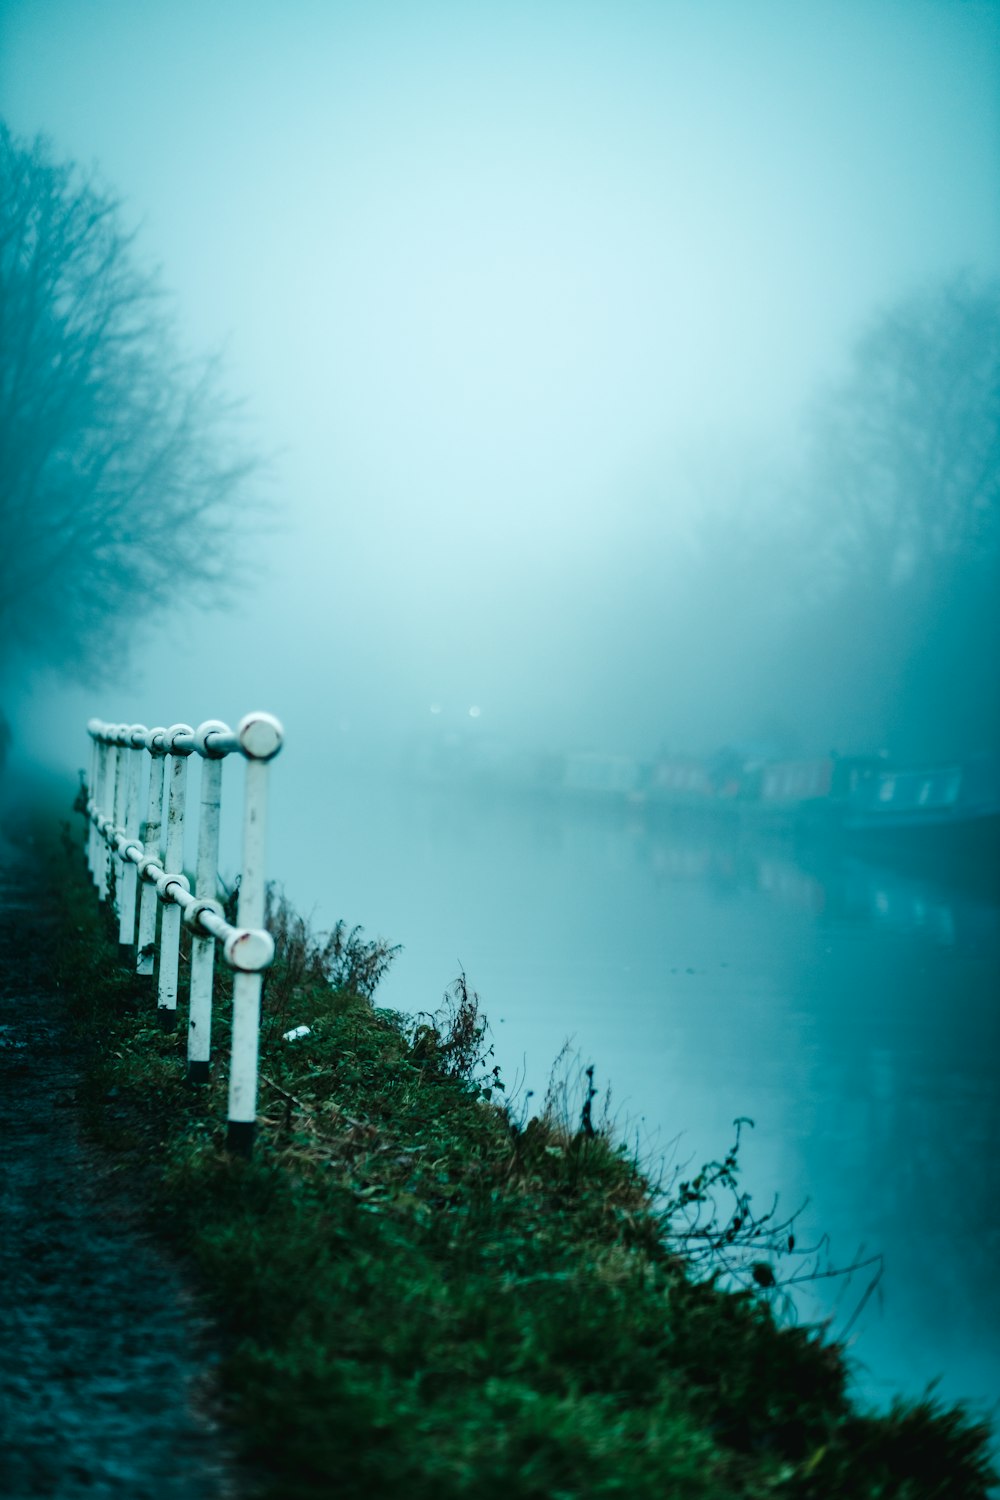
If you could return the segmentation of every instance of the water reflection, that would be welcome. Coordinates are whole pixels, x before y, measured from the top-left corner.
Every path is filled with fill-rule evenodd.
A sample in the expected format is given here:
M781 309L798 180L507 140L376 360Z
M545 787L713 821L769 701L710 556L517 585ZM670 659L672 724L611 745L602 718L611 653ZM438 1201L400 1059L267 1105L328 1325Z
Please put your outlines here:
M651 874L657 882L692 880L709 884L720 896L734 886L759 891L784 906L853 923L868 923L946 945L995 941L1000 930L1000 903L975 883L967 889L951 887L946 876L934 879L843 852L798 847L790 840L779 844L725 839L725 830L707 828L699 838L683 828L650 836L633 820L630 836L642 839Z
M886 1269L880 1290L853 1331L861 1385L871 1395L918 1391L939 1375L943 1393L991 1402L1000 1390L1000 1180L995 1149L1000 1127L996 1074L1000 1051L1000 915L994 888L776 839L760 840L710 827L651 826L638 812L613 814L544 798L485 799L446 791L417 793L361 782L339 790L314 849L281 845L287 830L310 825L306 809L289 806L275 817L275 868L294 872L289 894L323 926L342 915L405 946L382 992L382 1002L406 1010L432 1009L461 964L484 999L505 1076L543 1093L550 1063L568 1037L612 1087L619 1126L651 1152L700 1161L717 1157L729 1144L736 1114L757 1121L744 1152L745 1183L763 1204L777 1187L785 1211L808 1199L801 1234L830 1233L834 1258L846 1263L860 1250L884 1252ZM847 1317L863 1288L822 1283L808 1313ZM305 777L286 796L309 794Z
M938 1376L949 1394L973 1394L988 1403L1000 1390L1000 1305L995 1268L1000 1258L999 1175L994 1158L1000 1115L995 1079L1000 1043L996 1006L1000 909L988 889L963 888L853 856L734 840L676 829L645 839L644 856L658 886L693 882L711 899L716 930L722 932L720 896L763 897L776 908L808 918L813 942L782 949L792 961L780 988L799 999L769 1039L787 1070L784 1102L790 1156L783 1186L799 1185L813 1200L802 1218L816 1232L831 1231L841 1261L877 1248L887 1261L878 1304L862 1318L856 1347L861 1387L876 1396L900 1386L915 1391ZM823 1285L803 1303L808 1315L846 1312L856 1287L837 1305ZM753 1027L744 1032L747 1048L756 1051Z

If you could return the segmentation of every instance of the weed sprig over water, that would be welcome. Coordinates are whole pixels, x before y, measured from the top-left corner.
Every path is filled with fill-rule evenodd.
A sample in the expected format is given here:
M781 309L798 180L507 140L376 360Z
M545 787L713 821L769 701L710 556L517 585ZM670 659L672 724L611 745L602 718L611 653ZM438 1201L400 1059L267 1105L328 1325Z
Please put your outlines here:
M461 975L437 1013L406 1018L374 1006L371 991L396 950L344 927L316 939L276 892L269 913L279 952L265 989L260 1144L250 1164L223 1154L224 1066L201 1091L185 1086L175 1040L152 1026L151 1003L119 969L81 879L63 916L60 972L87 1037L97 1037L84 1097L91 1127L129 1163L146 1164L159 1227L194 1258L229 1341L224 1373L233 1416L274 1497L362 1496L453 1497L496 1493L539 1500L616 1496L721 1500L725 1497L984 1497L989 1479L986 1425L928 1400L869 1415L851 1404L844 1350L822 1331L781 1321L759 1246L784 1227L711 1208L718 1187L740 1200L736 1149L700 1173L654 1184L612 1130L591 1074L557 1073L539 1112L507 1100L475 993ZM218 1057L225 1057L226 999L217 1005ZM288 1042L283 1033L302 1024L310 1033ZM742 1267L744 1287L725 1284Z

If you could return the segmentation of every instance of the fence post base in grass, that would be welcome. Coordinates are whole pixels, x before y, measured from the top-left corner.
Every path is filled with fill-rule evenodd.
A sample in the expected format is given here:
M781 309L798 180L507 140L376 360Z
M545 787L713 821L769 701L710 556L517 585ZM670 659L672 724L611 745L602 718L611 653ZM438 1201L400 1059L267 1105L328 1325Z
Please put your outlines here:
M177 1026L177 1013L175 1009L163 1006L157 1007L157 1023L160 1029L165 1032L170 1032L176 1030Z
M210 1079L210 1065L208 1061L196 1060L189 1061L187 1078L189 1083L199 1085L208 1083Z
M230 1120L228 1124L227 1137L227 1149L231 1154L241 1156L247 1159L252 1158L255 1129L255 1121L236 1121Z
M134 966L134 950L133 946L127 943L118 943L118 955L119 963L125 968L131 971Z

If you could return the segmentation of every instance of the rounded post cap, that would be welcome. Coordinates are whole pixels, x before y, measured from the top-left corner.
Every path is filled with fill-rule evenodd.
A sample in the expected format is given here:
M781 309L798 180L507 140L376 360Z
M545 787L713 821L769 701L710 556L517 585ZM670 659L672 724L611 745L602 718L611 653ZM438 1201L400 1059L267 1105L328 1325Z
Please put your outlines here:
M208 742L209 736L231 735L232 731L224 721L218 720L207 720L200 724L195 732L195 749L199 755L207 759L223 759L227 753L227 749L214 749Z
M161 901L165 904L185 904L177 898L179 893L190 894L190 883L187 877L181 873L165 872L156 879L156 888Z
M201 917L204 912L210 912L217 917L224 919L224 911L221 903L214 899L206 897L196 897L195 901L189 905L183 916L184 925L195 935L201 938L209 938L213 936L201 923Z
M178 723L171 726L166 732L165 736L169 753L176 756L185 756L192 753L193 745L178 745L177 740L182 736L193 736L195 732L191 725L184 723Z
M277 755L283 744L284 732L280 721L273 715L263 712L251 712L242 718L237 728L237 733L244 755L249 759L267 761Z
M238 929L226 940L223 951L227 963L235 970L251 973L258 972L266 968L274 961L274 942L270 933L261 929Z

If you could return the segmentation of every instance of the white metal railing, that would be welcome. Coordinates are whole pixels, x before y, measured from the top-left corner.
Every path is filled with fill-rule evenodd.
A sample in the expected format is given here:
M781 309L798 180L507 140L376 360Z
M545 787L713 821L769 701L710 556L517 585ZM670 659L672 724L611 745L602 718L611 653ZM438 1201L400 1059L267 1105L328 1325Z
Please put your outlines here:
M176 1025L181 922L192 934L187 1046L188 1075L192 1082L205 1082L209 1075L215 943L234 973L227 1140L232 1151L251 1153L256 1116L261 976L274 958L273 939L263 927L265 899L264 858L268 765L281 749L284 729L275 717L261 712L245 715L235 731L219 720L167 728L88 722L92 751L86 811L89 819L87 860L101 900L107 902L113 881L121 953L140 976L157 977L157 1013L165 1027ZM219 899L219 842L222 764L234 752L246 758L241 866L236 927L229 923ZM183 870L187 765L192 752L201 758L200 800L194 893Z

